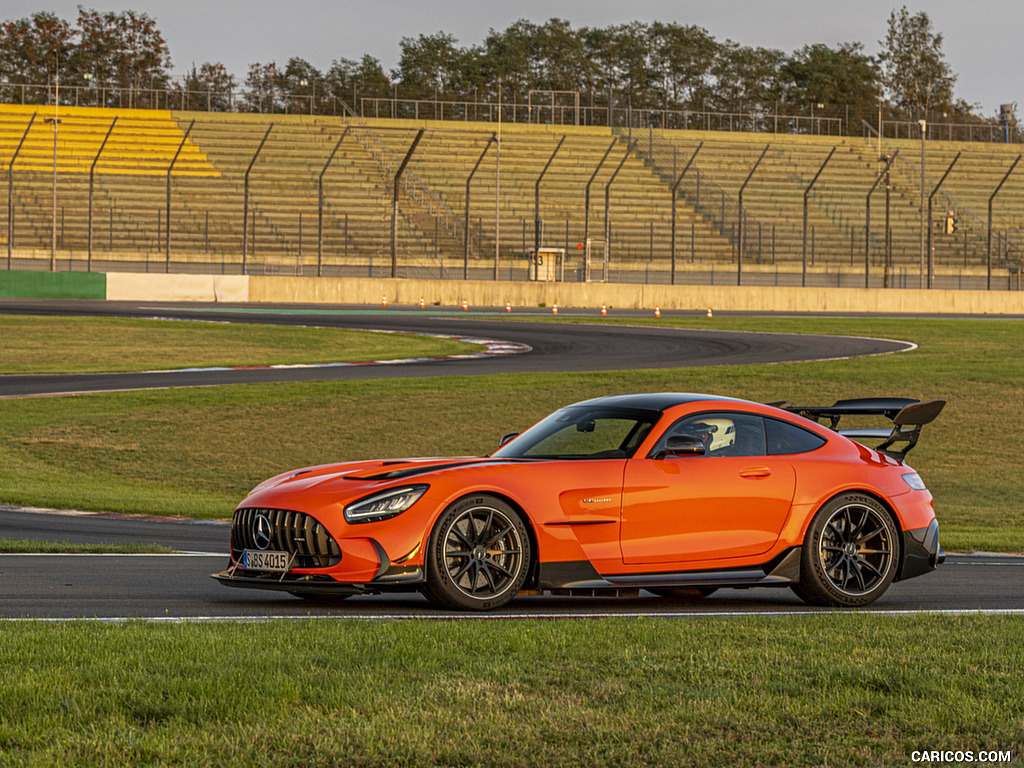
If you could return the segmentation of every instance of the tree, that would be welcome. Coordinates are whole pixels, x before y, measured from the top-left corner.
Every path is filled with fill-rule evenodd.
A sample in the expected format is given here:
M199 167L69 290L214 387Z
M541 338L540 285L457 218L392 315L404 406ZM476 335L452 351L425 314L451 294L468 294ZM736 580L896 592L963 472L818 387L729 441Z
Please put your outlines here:
M713 95L709 100L709 107L723 112L734 113L774 112L776 103L782 96L780 73L785 57L782 51L758 47L754 48L740 45L728 39L719 49L712 70L715 80Z
M943 35L934 33L928 14L922 11L911 15L905 6L889 15L887 38L879 43L882 47L879 58L883 66L883 82L893 106L905 112L910 121L926 119L929 110L948 108L952 102L953 88L956 79L942 52Z
M796 51L785 61L780 72L786 101L799 108L821 103L829 107L841 105L848 108L851 121L859 125L859 119L869 119L876 111L880 75L875 60L863 53L863 45L859 43L844 43L834 49L824 44L807 45Z
M167 45L153 19L146 14L132 11L100 13L80 7L77 27L79 42L73 66L79 72L91 74L93 85L117 89L119 104L130 108L145 103L155 107L150 90L168 86L171 62Z
M359 97L384 98L390 95L392 86L391 81L378 59L367 54L359 62L344 58L333 61L325 76L325 89L330 98L349 105L352 110L360 112Z
M661 101L665 109L699 108L703 99L707 96L711 70L720 46L706 30L697 26L685 26L655 22L650 27L650 58L653 77L658 83Z
M535 88L540 81L539 61L536 54L541 44L542 36L539 26L525 19L520 19L501 32L497 32L492 28L484 42L481 67L489 77L493 90L497 91L496 80L501 78L505 103L524 98L529 90Z
M400 44L401 54L397 70L393 74L405 89L405 95L414 98L452 97L457 95L454 86L461 79L458 68L461 52L457 45L457 40L450 34L439 32L433 35L420 35L416 38L403 37Z
M595 65L586 48L583 36L572 28L570 22L556 18L552 18L538 29L539 47L535 52L538 68L539 82L534 86L549 90L575 91L581 89L582 84L591 81Z
M648 59L649 43L647 26L639 21L626 24L613 26L608 29L609 35L606 39L608 46L603 52L612 77L610 85L626 94L628 107L640 109L656 106L649 87L652 75Z
M322 73L306 60L297 57L293 57L288 60L280 79L280 86L283 96L287 94L288 102L288 111L293 112L313 113L322 111L319 105L326 95L325 79Z
M74 33L69 23L48 12L39 12L28 18L3 22L0 26L0 78L8 83L45 86L52 83L54 73L60 69L65 83L77 82L70 74L69 66L74 48ZM25 92L26 101L40 103L45 99L46 91L42 89L35 92ZM15 101L20 102L22 98L22 89L15 89L12 94Z
M250 65L245 84L246 89L245 100L246 107L250 112L273 113L284 107L279 101L282 91L282 74L274 61L265 65L258 62Z
M211 111L230 111L232 107L231 93L235 86L235 78L227 72L226 67L221 63L204 62L198 70L193 63L191 70L184 76L182 86L189 109Z

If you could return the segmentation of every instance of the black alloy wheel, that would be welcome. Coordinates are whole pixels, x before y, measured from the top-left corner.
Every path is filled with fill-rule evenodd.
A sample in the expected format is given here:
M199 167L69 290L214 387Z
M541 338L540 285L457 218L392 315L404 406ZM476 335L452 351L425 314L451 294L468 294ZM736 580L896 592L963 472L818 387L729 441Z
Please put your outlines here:
M456 502L444 512L435 526L427 556L427 581L423 592L430 600L446 608L474 610L489 610L505 604L517 594L525 581L531 560L530 539L522 519L510 505L493 496L474 496Z
M894 579L899 558L899 541L897 528L890 514L876 499L859 494L845 494L828 502L813 519L804 543L800 583L793 588L800 597L811 604L850 607L866 605L879 597Z

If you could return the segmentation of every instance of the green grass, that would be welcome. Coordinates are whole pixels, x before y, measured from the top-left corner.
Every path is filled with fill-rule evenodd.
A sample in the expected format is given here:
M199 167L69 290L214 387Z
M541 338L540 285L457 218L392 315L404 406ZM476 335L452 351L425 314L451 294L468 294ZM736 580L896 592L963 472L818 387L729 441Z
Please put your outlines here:
M25 553L36 554L170 554L176 551L170 548L154 545L79 544L67 542L20 539L0 539L0 554L21 554Z
M714 327L905 338L920 344L916 351L876 357L809 363L574 374L542 374L239 386L0 401L0 503L152 514L227 517L244 494L261 479L290 468L332 461L387 457L480 454L492 450L503 433L522 429L560 405L589 397L631 391L692 391L725 394L763 401L787 398L803 403L826 404L837 398L882 395L948 399L948 406L936 422L926 427L920 444L909 458L935 495L944 544L949 550L1024 551L1024 487L1019 468L1020 432L1012 405L1024 402L1024 322L994 320L814 319L716 319Z
M138 371L198 367L347 362L472 353L480 350L480 346L454 340L403 334L251 324L92 317L65 317L0 315L0 373L73 373Z
M254 624L6 624L0 656L0 762L5 766L179 765L184 766L506 766L853 766L907 765L916 749L1010 750L1019 762L1024 744L1020 670L1024 668L1023 621L1020 617L914 617L821 615L812 617L673 620L652 618L591 621L354 622L329 620Z

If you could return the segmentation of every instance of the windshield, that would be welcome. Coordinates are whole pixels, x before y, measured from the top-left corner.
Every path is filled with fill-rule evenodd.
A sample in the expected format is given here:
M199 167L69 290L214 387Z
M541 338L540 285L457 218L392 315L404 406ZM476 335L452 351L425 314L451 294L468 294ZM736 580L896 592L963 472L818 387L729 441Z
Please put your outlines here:
M571 406L555 412L491 455L496 458L579 459L627 458L631 457L660 416L659 412L633 409L579 406Z

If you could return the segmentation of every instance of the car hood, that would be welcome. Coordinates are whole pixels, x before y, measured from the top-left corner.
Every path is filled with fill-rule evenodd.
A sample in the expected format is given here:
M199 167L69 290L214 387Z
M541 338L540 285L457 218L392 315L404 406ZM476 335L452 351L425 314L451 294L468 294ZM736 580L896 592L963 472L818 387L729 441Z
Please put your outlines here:
M508 463L508 460L479 457L454 457L450 458L418 458L351 462L321 465L294 470L280 474L261 483L252 490L239 506L244 507L281 505L285 497L299 494L316 496L321 494L328 495L334 500L350 499L380 488L386 488L407 478L426 478L438 472L488 463Z

